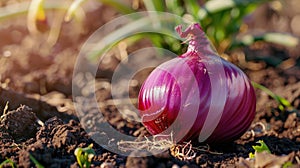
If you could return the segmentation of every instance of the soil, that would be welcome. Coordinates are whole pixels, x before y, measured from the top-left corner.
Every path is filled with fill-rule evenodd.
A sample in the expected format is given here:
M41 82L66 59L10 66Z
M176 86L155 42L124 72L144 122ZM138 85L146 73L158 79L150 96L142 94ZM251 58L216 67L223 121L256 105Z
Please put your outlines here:
M274 156L270 157L266 154L259 157L288 161L296 167L300 165L300 53L299 46L291 48L269 43L258 42L248 47L241 48L228 53L227 59L240 67L248 75L250 79L265 86L290 102L292 106L283 110L278 108L278 103L263 91L256 88L257 103L256 116L249 130L242 136L234 142L213 145L201 144L201 150L194 149L195 155L189 159L183 159L174 155L174 147L160 154L150 155L145 151L138 153L139 157L131 157L138 154L134 152L127 157L110 152L94 141L91 137L98 137L109 144L111 140L109 135L100 129L94 131L93 135L88 134L79 121L72 99L72 74L78 53L83 44L87 39L97 28L120 15L111 8L93 3L85 4L86 18L81 21L75 22L63 23L60 35L53 46L49 46L47 40L50 27L46 25L38 25L45 32L37 35L29 34L26 25L26 16L22 15L1 21L0 34L0 85L0 149L0 163L8 159L12 160L18 167L36 167L32 157L45 167L79 167L74 152L76 148L84 148L93 143L95 153L91 167L173 167L250 167L255 166L270 167L270 164L248 159L250 152L254 152L253 145L257 145L257 141L263 140L267 145ZM102 64L97 75L97 85L96 96L105 119L119 132L137 137L150 135L142 124L124 119L113 102L110 89L113 70L120 61L120 54L114 50L111 57ZM290 6L300 5L298 1L288 0L280 13L267 5L260 7L248 21L249 31L272 31L289 32L299 37L299 32L295 27L295 23L300 14ZM151 70L151 68L134 76L134 82L130 85L129 94L133 105L141 85ZM103 118L97 118L96 112L85 116L81 120L96 124L98 128L105 129ZM127 51L129 53L146 46L151 46L151 42L145 39L133 46L128 46ZM48 24L54 22L54 18L63 16L63 12L51 11L49 15ZM151 61L151 53L136 61ZM129 110L125 103L122 107L124 111ZM87 109L93 110L87 102ZM9 163L2 167L12 167ZM126 92L120 89L120 93ZM118 100L122 102L127 100Z

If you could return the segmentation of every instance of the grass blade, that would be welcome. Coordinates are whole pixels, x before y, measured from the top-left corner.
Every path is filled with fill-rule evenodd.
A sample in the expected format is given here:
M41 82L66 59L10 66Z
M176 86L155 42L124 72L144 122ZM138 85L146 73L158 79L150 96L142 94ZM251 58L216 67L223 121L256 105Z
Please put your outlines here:
M31 155L29 155L31 160L32 160L37 168L43 168L45 167L41 164L30 154Z
M13 168L17 167L16 166L16 165L11 159L7 159L1 163L0 164L0 168L4 167L7 163L8 164Z
M277 95L274 93L269 89L264 86L252 81L252 85L256 88L261 90L265 92L266 93L276 101L277 101L277 102L279 105L279 109L283 111L284 109L284 107L292 107L292 106L289 101L282 97L278 95Z

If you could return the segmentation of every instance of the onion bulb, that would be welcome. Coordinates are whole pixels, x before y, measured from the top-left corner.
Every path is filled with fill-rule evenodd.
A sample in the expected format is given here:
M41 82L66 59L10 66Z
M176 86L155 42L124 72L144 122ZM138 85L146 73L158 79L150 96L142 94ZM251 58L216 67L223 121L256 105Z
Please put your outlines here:
M218 56L199 24L197 23L191 25L184 31L182 31L182 26L177 26L176 29L181 38L186 38L189 42L187 52L162 64L153 70L143 84L139 93L138 102L138 108L143 124L150 133L154 135L161 134L172 134L174 141L179 142L190 141L195 142L218 143L230 141L234 140L240 137L249 127L254 118L256 105L256 98L254 90L248 77L236 66Z

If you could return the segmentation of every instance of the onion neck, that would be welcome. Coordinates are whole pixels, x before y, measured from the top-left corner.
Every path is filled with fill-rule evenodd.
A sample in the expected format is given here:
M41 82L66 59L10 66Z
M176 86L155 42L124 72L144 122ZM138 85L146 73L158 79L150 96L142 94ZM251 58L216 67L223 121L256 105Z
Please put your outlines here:
M185 38L189 40L189 44L187 52L191 52L196 53L200 56L205 55L216 55L216 50L211 46L211 42L209 40L206 36L201 27L200 24L196 23L195 23L191 25L183 31L182 30L182 25L177 26L176 29L181 38Z

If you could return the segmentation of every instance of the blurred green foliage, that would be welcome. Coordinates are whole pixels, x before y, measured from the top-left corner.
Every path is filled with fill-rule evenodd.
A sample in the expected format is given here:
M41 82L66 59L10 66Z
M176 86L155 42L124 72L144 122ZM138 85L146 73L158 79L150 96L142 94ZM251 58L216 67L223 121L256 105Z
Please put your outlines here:
M147 11L153 11L168 12L184 17L191 19L195 22L199 22L202 26L207 35L217 49L220 54L230 49L233 49L241 44L234 42L237 34L239 33L240 27L242 25L244 17L254 11L258 6L272 0L201 0L203 1L191 0L186 1L180 0L163 0L165 1L157 0L150 1L148 0L143 0L143 2ZM180 48L180 44L177 40L159 35L161 36L153 36L151 39L154 44L159 47L163 47L171 50L176 53L181 53ZM127 10L120 10L120 8L115 8L122 13L127 14L134 12ZM115 7L114 6L108 3L105 4ZM114 1L116 3L120 3L122 2ZM122 4L124 8L124 4Z
M182 0L163 0L165 1L157 0L142 0L146 11L151 11L168 12L191 20L194 22L199 22L209 38L220 54L233 49L237 47L250 45L257 41L263 41L280 44L289 47L294 47L299 43L299 39L289 34L277 33L267 33L257 36L249 34L240 39L235 38L240 32L246 16L250 14L261 5L265 3L269 3L274 0L190 0L186 1ZM176 39L164 35L151 33L151 35L144 34L144 36L149 38L155 46L171 50L172 51L177 54L182 54L182 47L180 42ZM101 2L114 8L122 14L129 14L138 11L118 0L111 1L99 0Z
M234 48L233 43L235 37L239 32L241 24L242 25L244 17L252 12L260 5L271 0L204 0L201 6L197 0L182 1L178 0L166 0L165 11L173 13L181 16L186 17L192 18L194 22L200 22L204 30L209 38L220 53L222 53L230 48Z
M97 0L104 5L110 6L121 14L130 14L141 11L149 11L168 12L193 21L194 22L199 22L202 26L207 35L220 54L240 46L250 45L257 41L263 41L275 43L291 47L295 46L299 43L299 39L287 34L277 33L268 33L257 36L249 34L239 39L236 38L241 31L245 16L250 14L261 5L264 3L270 3L275 0L186 0L188 1L180 0L134 0L130 2L141 4L136 7L132 4L126 3L121 0ZM57 1L32 0L29 7L28 2L18 4L18 8L14 5L2 7L0 9L0 20L19 14L28 13L28 28L36 29L33 25L35 24L35 20L39 19L44 10L53 9L63 9L67 11L64 21L67 22L77 15L75 14L82 5L82 4L91 0L74 0L72 4L68 6L64 3ZM156 47L158 47L170 50L177 54L182 54L182 49L181 42L173 38L166 35L151 33L144 33L142 36L151 40ZM138 40L143 38L135 38Z

